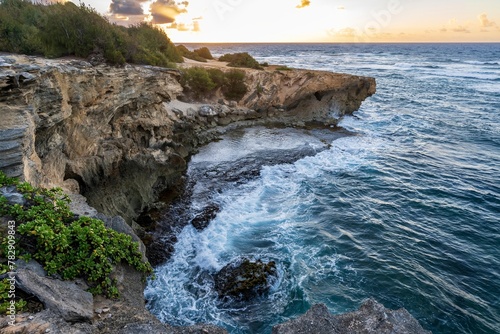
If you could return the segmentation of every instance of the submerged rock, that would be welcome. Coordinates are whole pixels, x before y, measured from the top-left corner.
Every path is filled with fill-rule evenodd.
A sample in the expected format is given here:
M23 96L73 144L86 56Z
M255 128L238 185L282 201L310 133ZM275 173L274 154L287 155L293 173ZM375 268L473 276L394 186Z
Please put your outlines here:
M273 261L265 263L260 260L252 262L248 259L243 259L242 263L231 263L227 265L218 272L215 277L215 288L222 299L230 297L240 300L246 301L263 294L269 290L271 283L271 279L277 277L276 263Z
M273 327L272 334L298 334L303 333L326 334L339 334L343 333L358 334L427 334L431 333L423 329L416 319L404 308L397 310L391 310L387 309L381 304L372 299L367 299L357 311L336 315L331 314L323 303L315 305L304 315L298 318Z

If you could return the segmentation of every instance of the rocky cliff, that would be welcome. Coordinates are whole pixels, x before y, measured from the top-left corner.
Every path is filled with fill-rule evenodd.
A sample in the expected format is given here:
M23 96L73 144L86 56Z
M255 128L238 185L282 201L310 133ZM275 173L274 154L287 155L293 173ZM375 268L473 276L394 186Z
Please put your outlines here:
M0 59L0 108L2 115L0 126L0 168L12 176L21 177L37 186L60 186L76 193L81 192L97 210L109 215L121 215L130 223L137 214L162 191L174 183L186 168L186 159L202 144L212 139L229 125L234 126L253 124L280 123L295 125L310 121L318 121L334 124L340 116L355 111L364 99L375 92L375 80L371 78L325 72L301 70L283 71L268 70L264 71L246 70L246 83L249 91L238 104L233 101L220 101L210 104L188 104L177 101L183 92L179 71L146 66L127 66L119 68L102 65L96 67L82 60L50 60L33 57L2 55Z
M183 92L178 71L145 66L108 67L104 65L96 66L76 59L54 60L5 54L0 56L0 169L9 175L22 178L37 186L61 186L78 198L81 192L97 210L110 216L122 215L130 224L137 214L163 190L175 183L185 170L188 158L197 148L231 127L263 124L302 125L306 122L336 123L340 116L356 111L364 99L375 92L375 82L372 78L305 70L277 71L273 68L264 71L246 70L246 85L250 91L238 102L221 100L217 94L200 103L180 102ZM118 266L113 273L123 298L117 302L91 296L85 291L84 282L66 282L46 277L45 271L36 264L19 264L18 287L36 295L46 309L33 315L18 315L15 326L9 326L6 317L0 318L0 328L7 333L226 333L223 329L208 325L176 328L161 323L144 308L143 285L137 273L124 266ZM305 316L276 327L274 333L305 333L315 329L319 333L350 332L354 325L362 333L425 333L404 310L392 312L371 301L356 312L343 316L331 316L325 307L316 306ZM100 215L109 227L137 237L121 217L109 218ZM80 200L71 208L78 214L97 216L97 211ZM45 291L58 291L57 299Z

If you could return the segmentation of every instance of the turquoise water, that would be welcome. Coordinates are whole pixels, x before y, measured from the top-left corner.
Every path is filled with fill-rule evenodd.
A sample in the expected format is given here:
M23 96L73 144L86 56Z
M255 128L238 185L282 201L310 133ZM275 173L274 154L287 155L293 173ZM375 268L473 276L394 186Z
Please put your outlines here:
M191 204L193 211L199 210L208 201L217 203L222 210L206 230L199 232L189 225L180 233L172 260L156 269L157 280L149 282L145 293L150 310L162 320L175 325L209 322L225 327L232 333L270 333L272 326L304 313L313 303L325 303L333 313L355 310L365 298L373 297L389 308L405 307L427 329L437 333L500 333L500 44L324 45L211 45L214 54L247 50L260 61L298 67L373 76L377 81L377 94L367 100L353 116L344 118L340 125L354 135L333 135L326 130L318 131L255 128L228 135L222 141L205 146L191 162L188 174L197 181ZM277 261L280 275L269 294L251 302L222 304L213 290L213 273L240 256ZM258 173L242 173L242 165ZM238 179L223 176L235 171ZM295 158L282 162L287 155Z

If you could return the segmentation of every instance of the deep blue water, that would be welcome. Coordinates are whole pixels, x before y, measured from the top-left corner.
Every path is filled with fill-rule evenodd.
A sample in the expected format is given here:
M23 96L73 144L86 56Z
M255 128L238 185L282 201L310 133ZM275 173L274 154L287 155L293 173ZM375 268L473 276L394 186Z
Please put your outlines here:
M150 282L145 293L150 309L162 320L178 326L207 321L225 327L232 333L269 333L273 325L302 314L314 303L325 303L333 313L355 310L365 298L373 297L389 308L405 307L427 329L437 333L500 333L500 44L405 44L277 45L209 45L214 54L247 51L261 61L293 67L334 71L376 77L377 93L366 101L355 115L343 118L340 125L357 135L330 139L326 133L298 130L253 128L226 136L222 141L208 145L191 162L189 174L206 176L196 185L192 205L195 209L203 206L207 198L221 206L221 211L208 228L200 233L189 225L181 232L173 259L156 270L157 279ZM277 261L280 274L269 295L247 304L221 304L213 290L212 273L241 256ZM240 159L259 169L260 175L244 181L220 183L218 175L232 169ZM301 150L310 152L289 163L267 164L270 155L282 155Z

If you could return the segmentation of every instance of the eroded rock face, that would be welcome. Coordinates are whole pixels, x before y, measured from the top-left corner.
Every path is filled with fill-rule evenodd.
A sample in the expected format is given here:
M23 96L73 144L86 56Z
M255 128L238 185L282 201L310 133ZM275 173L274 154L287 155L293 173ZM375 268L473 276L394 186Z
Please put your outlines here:
M248 259L244 259L238 263L230 263L220 270L215 276L215 287L221 299L225 299L232 298L236 300L249 300L255 297L263 294L269 290L272 281L277 275L277 271L275 262L264 263L260 260L253 262Z
M64 180L73 179L79 183L77 187L88 199L91 206L108 215L121 215L129 223L162 190L172 185L186 168L186 159L200 145L217 137L220 130L230 124L250 125L272 123L297 124L313 120L334 123L337 117L356 110L364 99L375 92L375 79L327 72L298 70L288 71L267 71L245 70L248 93L238 104L215 97L212 104L179 105L175 103L182 92L178 71L147 66L127 66L119 68L102 65L94 66L82 60L53 60L15 55L1 55L0 60L0 107L2 114L0 125L0 168L9 175L23 178L36 186L64 186Z
M36 271L28 269L18 269L16 277L16 284L21 290L34 295L44 304L45 308L56 314L68 323L86 322L90 322L93 316L93 297L91 293L85 291L79 287L73 282L58 280L39 275Z
M338 315L332 315L324 304L319 304L315 305L304 315L298 318L273 327L272 334L303 334L307 333L322 334L341 334L345 333L354 334L429 334L430 332L423 329L416 319L411 316L406 309L392 310L386 309L384 306L372 299L367 299L357 311Z

